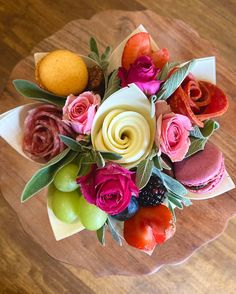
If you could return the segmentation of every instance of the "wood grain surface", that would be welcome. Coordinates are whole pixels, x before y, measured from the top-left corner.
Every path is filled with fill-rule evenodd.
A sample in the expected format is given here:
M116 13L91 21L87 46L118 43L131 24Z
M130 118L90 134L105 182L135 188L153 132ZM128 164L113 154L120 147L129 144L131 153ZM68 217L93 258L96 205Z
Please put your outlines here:
M6 292L14 291L18 292L54 292L59 290L63 291L84 293L116 291L115 293L135 292L156 293L174 293L178 291L182 293L189 293L189 291L196 293L212 292L217 293L233 293L235 289L235 240L233 232L235 232L235 222L231 222L224 236L196 254L184 265L176 267L166 267L157 274L149 277L135 277L131 278L117 277L96 278L89 272L82 270L78 270L70 266L59 263L46 255L44 251L23 232L16 218L2 198L0 211L1 215L1 257L2 263L0 267L1 278L0 283L0 289ZM5 188L9 191L8 195L12 195L11 203L18 212L22 209L15 200L18 192L18 187L30 176L33 166L27 166L23 174L18 172L23 165L29 164L9 148L6 144L1 143L1 173ZM117 12L113 18L120 19L117 28L116 35L107 36L98 38L102 46L106 45L104 41L114 37L117 42L141 19L144 24L149 23L147 27L155 38L160 38L160 45L165 45L166 39L163 34L159 36L156 27L161 20L152 13L125 13ZM221 122L222 130L214 138L223 149L226 156L226 164L230 173L235 175L234 163L235 149L233 142L235 102L231 99L231 110ZM218 69L218 82L226 89L230 97L234 98L233 72L229 56L225 53L224 62L220 61ZM137 257L130 261L133 252L129 250L122 260L118 260L113 256L112 266L119 264L124 268L128 261L131 268L135 267L138 272L150 271L150 267L156 267L147 257ZM225 200L223 196L211 202L212 214L207 216L207 209L203 201L198 210L203 210L199 215L206 214L205 221L209 217L218 220L225 215ZM199 243L199 237L203 232L208 239L223 229L223 224L216 221L214 226L209 226L207 221L199 227L195 226L196 248ZM20 104L23 100L14 94L9 85L1 100L1 112L12 107ZM180 45L184 47L189 57L201 51L201 44L197 43L198 36L191 30L192 39L196 38L195 42L179 44L171 50L172 54L178 55L183 50L177 51ZM71 40L71 36L76 35L72 31L78 26L76 21L67 37L58 35L59 43L69 41L68 48L78 47L78 38ZM32 70L32 55L24 64L25 71L22 73L22 63L18 65L13 74L19 73L28 78ZM229 217L235 210L235 192L230 192L227 198L228 205L226 210ZM186 38L185 32L187 27L182 22L175 22L180 37ZM37 217L37 210L29 206L32 221L40 227L40 221ZM84 25L81 29L81 52L87 49L84 37L87 32ZM97 253L93 261L86 261L89 267L96 269L99 262ZM38 48L53 48L50 39L39 44ZM171 29L171 21L162 22L162 29ZM175 254L181 252L182 247L186 248L185 244L179 244ZM52 241L51 247L55 246L49 235L45 231L45 240ZM115 273L112 267L105 269L101 267L100 272L106 272L110 268L110 273ZM94 35L99 36L98 27L93 26ZM80 252L81 260L85 260L84 253ZM43 201L39 200L39 210L43 205ZM234 21L229 11L229 22ZM101 23L100 19L105 19L101 14L97 21ZM188 209L188 217L191 221L190 209ZM71 251L67 250L66 255L70 257ZM235 44L229 46L233 52ZM178 225L182 227L187 224L183 222ZM85 242L92 237L85 236ZM108 261L113 254L110 250ZM113 243L109 240L109 244L114 248ZM125 271L131 272L128 266ZM11 175L12 180L6 180ZM113 15L109 13L108 19ZM236 32L232 30L231 36Z

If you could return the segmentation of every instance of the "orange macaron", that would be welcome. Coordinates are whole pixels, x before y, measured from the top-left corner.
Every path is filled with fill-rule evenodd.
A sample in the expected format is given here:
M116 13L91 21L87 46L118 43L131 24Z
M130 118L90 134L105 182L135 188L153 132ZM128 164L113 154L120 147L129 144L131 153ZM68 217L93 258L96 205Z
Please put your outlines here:
M61 96L67 96L71 94L80 94L86 87L88 83L88 70L86 65L82 58L76 54L68 50L56 50L49 53L45 56L37 63L35 72L36 80L40 87L54 94Z

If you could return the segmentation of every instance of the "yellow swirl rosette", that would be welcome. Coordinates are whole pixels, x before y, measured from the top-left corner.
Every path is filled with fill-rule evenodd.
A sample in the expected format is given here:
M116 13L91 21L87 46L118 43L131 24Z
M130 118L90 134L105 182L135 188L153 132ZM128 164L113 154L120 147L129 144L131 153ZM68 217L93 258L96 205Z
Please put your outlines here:
M92 127L91 136L93 146L96 150L108 152L113 152L122 156L122 159L116 161L118 163L129 169L135 166L149 154L153 145L155 130L155 119L151 118L150 111L151 106L149 101L142 91L134 84L131 85L116 92L106 99L99 108L94 118Z

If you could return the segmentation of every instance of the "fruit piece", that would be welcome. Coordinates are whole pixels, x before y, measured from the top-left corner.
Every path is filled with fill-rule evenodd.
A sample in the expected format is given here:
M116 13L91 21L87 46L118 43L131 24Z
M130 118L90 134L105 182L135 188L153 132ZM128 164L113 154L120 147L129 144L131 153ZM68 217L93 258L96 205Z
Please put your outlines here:
M158 50L154 52L153 52L149 55L152 59L154 64L155 64L155 67L158 68L162 69L162 67L166 64L164 63L168 62L170 55L169 57L169 53L167 49L165 48L163 48Z
M152 175L149 181L145 187L140 191L138 199L140 206L156 206L164 202L165 198L166 189L161 180L158 176Z
M151 53L151 49L150 36L148 33L144 32L140 32L130 37L126 43L126 44L123 51L122 58L122 67L123 67L127 70L128 70L131 64L139 57L143 55L150 55Z
M159 205L155 207L141 207L137 213L131 219L124 221L124 237L127 243L132 246L139 249L144 250L153 250L157 244L161 244L174 235L175 231L175 226L172 215L170 211L165 205Z
M57 218L63 222L68 223L72 223L79 218L79 195L77 191L69 192L63 192L56 190L55 190L52 195L51 202L51 207L53 212Z
M79 199L79 214L80 220L84 227L89 230L97 230L103 226L107 219L107 214L95 205L91 204L88 203L82 195L81 195Z
M133 196L131 199L129 206L123 211L121 213L114 215L111 216L117 220L124 221L134 216L137 211L138 211L139 207L137 198Z
M76 183L76 179L79 171L79 167L75 164L74 163L70 163L59 169L59 170L56 174L54 180L54 184L57 189L64 192L70 192L75 190L80 186Z
M36 66L35 74L36 80L41 87L57 95L66 96L73 94L80 94L85 88L88 82L88 72L87 67L83 59L76 54L68 50L57 50L49 53L38 62Z

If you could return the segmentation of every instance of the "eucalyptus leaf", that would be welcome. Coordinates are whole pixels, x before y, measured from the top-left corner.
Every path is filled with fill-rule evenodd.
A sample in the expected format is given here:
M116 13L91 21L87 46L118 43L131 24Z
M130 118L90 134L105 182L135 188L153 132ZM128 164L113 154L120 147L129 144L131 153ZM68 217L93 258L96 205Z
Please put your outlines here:
M153 158L154 165L157 169L162 170L163 169L160 161L160 158L157 154L157 156Z
M110 216L108 216L107 223L112 236L115 241L121 246L122 246L122 242L121 238L117 232L113 224L112 220Z
M40 87L33 83L29 81L20 79L13 80L13 84L15 88L19 93L25 97L36 100L44 102L49 103L62 107L65 105L66 98L64 97L58 96L48 92L40 88Z
M102 246L105 246L105 235L106 225L104 224L101 228L96 231L97 237L99 241Z
M199 151L204 150L205 145L207 141L207 138L202 139L191 137L190 138L191 143L187 153L185 157L186 158L198 152Z
M111 75L109 79L108 80L108 81L105 92L103 99L103 101L113 94L115 92L121 88L120 85L120 78L118 76L118 69L116 70L114 70Z
M100 151L100 152L102 156L105 160L117 160L122 159L122 156L118 154L112 152L108 152Z
M160 90L157 94L158 101L159 100L164 100L168 99L181 84L185 78L189 73L193 67L195 65L196 61L194 58L193 60L189 61L175 71L165 82L162 86Z
M139 189L141 189L146 186L152 174L152 172L154 165L153 160L149 160L151 159L148 157L146 159L142 161L137 165L136 178L136 184Z
M27 200L33 196L47 186L53 181L55 175L60 168L69 163L77 156L77 153L71 150L69 150L69 152L64 155L64 153L62 158L58 157L59 160L54 160L54 161L38 170L27 183L25 186L21 196L21 201L23 202Z
M83 149L79 143L78 145L78 142L72 138L67 136L61 135L60 134L60 138L62 142L72 150L77 152L81 152Z

